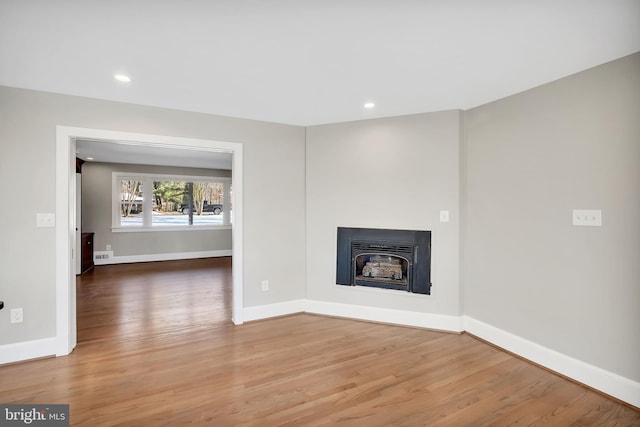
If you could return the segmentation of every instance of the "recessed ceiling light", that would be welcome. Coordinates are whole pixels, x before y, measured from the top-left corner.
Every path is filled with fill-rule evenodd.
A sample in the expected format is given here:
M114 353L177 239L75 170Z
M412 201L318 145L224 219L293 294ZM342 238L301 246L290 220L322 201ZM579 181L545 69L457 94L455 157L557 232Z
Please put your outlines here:
M86 160L91 161L95 159L92 157L87 157Z
M371 109L375 107L375 103L371 102L368 102L364 104L364 107L368 109Z
M130 83L131 82L131 78L125 75L121 74L115 74L114 77L114 79L118 80L118 81L126 83Z

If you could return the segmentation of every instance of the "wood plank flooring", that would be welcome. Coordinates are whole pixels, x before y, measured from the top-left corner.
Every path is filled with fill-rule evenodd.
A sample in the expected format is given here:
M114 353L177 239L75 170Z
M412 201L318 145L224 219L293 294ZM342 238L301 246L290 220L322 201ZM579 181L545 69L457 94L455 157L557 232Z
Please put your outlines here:
M184 425L241 426L474 426L533 425L570 426L640 426L640 412L553 374L469 336L303 314L234 326L230 323L231 292L230 258L97 267L78 280L78 346L71 356L0 366L0 403L70 403L72 426L179 426Z

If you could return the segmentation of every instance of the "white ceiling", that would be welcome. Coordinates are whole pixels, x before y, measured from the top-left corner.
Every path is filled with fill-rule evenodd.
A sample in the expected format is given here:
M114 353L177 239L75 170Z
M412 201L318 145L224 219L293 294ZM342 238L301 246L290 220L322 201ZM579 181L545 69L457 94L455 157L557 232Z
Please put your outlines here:
M232 154L227 152L220 152L152 146L133 142L117 141L105 141L76 139L76 156L82 160L105 163L120 163L150 165L157 165L183 167L232 170Z
M76 0L0 0L0 85L32 89L171 108L300 125L309 125L450 109L468 109L574 73L640 50L640 0L185 0L132 0L126 1ZM131 75L131 84L118 83L111 77L117 72ZM362 108L367 100L377 104L371 111Z

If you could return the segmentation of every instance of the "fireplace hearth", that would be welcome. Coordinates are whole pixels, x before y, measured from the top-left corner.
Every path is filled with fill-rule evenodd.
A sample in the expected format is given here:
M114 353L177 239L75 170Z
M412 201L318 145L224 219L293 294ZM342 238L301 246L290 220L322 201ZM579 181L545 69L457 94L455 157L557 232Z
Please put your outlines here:
M341 285L374 287L399 290L415 293L430 294L431 283L430 274L431 232L427 231L357 228L338 227L336 284Z

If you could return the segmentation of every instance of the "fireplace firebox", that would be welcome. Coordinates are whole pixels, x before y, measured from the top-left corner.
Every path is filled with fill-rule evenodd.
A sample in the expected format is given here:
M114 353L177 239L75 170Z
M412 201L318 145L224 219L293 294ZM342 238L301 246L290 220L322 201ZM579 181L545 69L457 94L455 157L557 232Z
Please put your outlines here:
M338 227L336 284L340 285L376 287L425 294L430 294L431 283L430 276L431 231L425 231L354 228Z

